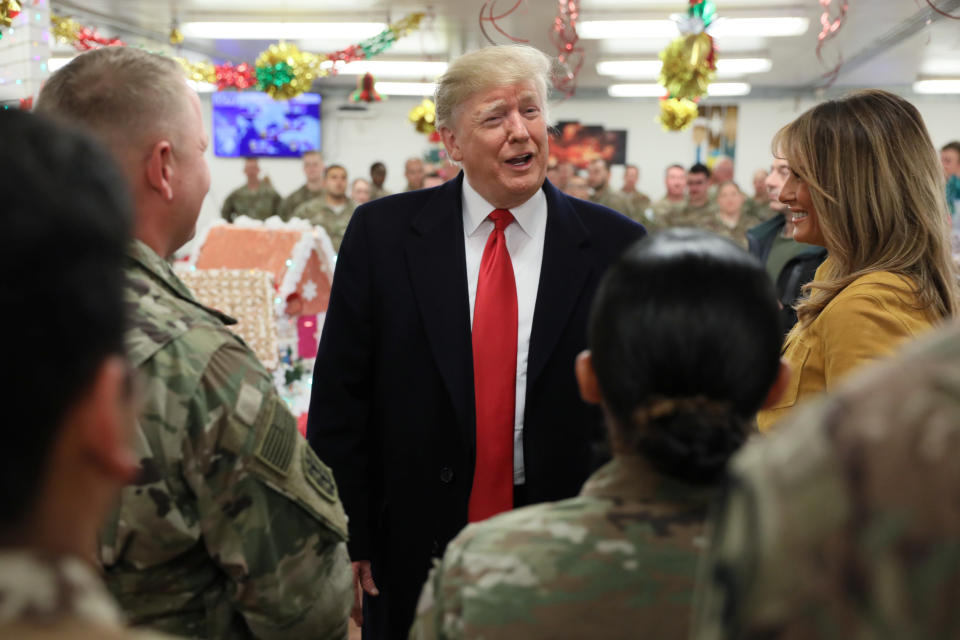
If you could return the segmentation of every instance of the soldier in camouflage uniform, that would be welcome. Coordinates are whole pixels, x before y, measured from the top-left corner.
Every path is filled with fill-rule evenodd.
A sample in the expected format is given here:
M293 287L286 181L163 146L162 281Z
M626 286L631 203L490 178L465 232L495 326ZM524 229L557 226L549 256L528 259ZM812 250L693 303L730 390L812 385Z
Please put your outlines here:
M746 253L709 233L674 229L633 245L605 276L594 299L589 328L590 351L580 355L575 368L582 396L589 401L603 403L615 458L591 476L578 498L529 506L468 526L450 543L427 580L410 637L416 640L476 638L495 639L629 638L686 639L698 561L709 504L718 491L728 457L747 437L752 416L778 378L780 341L776 300L765 271ZM700 311L705 306L719 311L724 321L709 322ZM677 325L677 319L690 319L688 332Z
M713 226L718 213L717 205L709 200L708 188L710 173L707 167L699 163L692 166L687 174L687 180L688 198L685 206L681 209L675 211L660 221L661 227L665 228L674 227L687 227L705 229L709 229Z
M158 634L128 630L118 606L104 586L93 560L98 528L121 486L138 472L130 450L135 402L123 353L123 261L132 216L122 175L106 152L82 135L21 111L0 111L0 135L5 153L0 154L0 175L17 187L5 195L0 220L8 241L0 255L0 290L11 309L0 318L0 330L7 339L4 349L5 365L0 372L0 401L4 405L0 478L0 638L15 640L162 640ZM20 313L40 290L50 294L40 313Z
M654 226L658 229L669 228L669 223L680 211L686 207L686 170L682 165L674 164L667 167L665 171L665 184L666 192L665 196L651 205L654 216Z
M327 232L332 242L334 251L338 252L344 234L354 211L357 205L346 196L347 178L346 170L340 165L333 164L327 167L325 171L324 193L322 197L311 200L298 207L294 212L294 217L308 220L311 224L323 227Z
M247 178L247 184L231 192L222 206L221 216L231 223L238 216L242 215L259 220L264 220L278 214L282 199L267 179L260 180L259 176L260 168L256 158L246 158L244 165L244 172Z
M747 250L747 243L746 232L756 224L752 219L748 219L743 210L743 195L736 184L731 181L719 184L716 209L717 213L713 220L708 219L701 221L701 227L719 235L730 239Z
M628 216L642 224L646 225L653 221L653 213L649 196L637 190L636 186L640 176L639 169L636 165L628 164L624 170L623 185L620 194L624 200L628 208Z
M960 509L956 497L960 492L957 459L960 454L960 327L954 326L911 346L897 359L874 366L847 382L841 390L798 412L769 437L751 444L733 461L729 493L716 524L716 532L698 590L696 638L700 640L751 638L852 638L928 639L960 637L960 552Z
M303 204L314 199L322 198L324 194L323 188L324 180L324 160L322 154L318 151L308 151L302 155L303 169L306 179L306 183L283 200L278 213L285 222L293 217L295 210Z
M273 386L270 376L245 344L226 328L233 320L198 303L164 260L191 235L210 180L203 153L207 143L198 97L186 85L175 62L133 48L117 47L84 53L49 79L40 96L39 109L77 120L100 133L122 157L144 157L144 166L127 166L141 184L134 183L138 237L129 247L125 299L131 317L125 339L128 356L145 384L135 446L141 469L138 479L125 489L101 533L100 554L107 584L134 624L187 636L205 638L344 638L352 600L350 567L345 544L346 521L331 474L299 434L295 420ZM72 111L82 100L73 90L105 76L121 86L139 83L138 99ZM144 136L117 135L111 123L137 120L170 124ZM83 118L93 112L103 115L103 122ZM178 153L159 154L168 145ZM123 113L103 114L111 108Z
M619 212L628 216L631 210L622 195L612 190L609 185L609 164L601 158L595 158L588 166L588 175L587 182L593 190L590 200Z

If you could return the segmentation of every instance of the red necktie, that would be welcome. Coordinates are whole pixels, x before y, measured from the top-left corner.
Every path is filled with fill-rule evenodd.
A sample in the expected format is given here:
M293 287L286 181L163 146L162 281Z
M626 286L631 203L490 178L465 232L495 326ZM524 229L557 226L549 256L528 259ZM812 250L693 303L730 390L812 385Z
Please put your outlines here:
M507 249L504 230L514 219L509 211L497 208L489 216L495 226L486 243L481 262L475 301L472 334L476 414L476 454L474 476L469 505L469 522L482 520L513 507L513 438L514 434L518 327L518 308L516 287L511 259Z

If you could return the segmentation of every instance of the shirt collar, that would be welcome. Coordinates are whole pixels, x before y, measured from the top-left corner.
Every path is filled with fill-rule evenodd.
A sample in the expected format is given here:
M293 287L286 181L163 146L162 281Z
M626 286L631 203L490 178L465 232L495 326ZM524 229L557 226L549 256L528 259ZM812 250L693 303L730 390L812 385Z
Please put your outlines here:
M465 226L468 236L474 235L490 213L497 208L486 200L471 185L464 174L462 198ZM532 237L532 232L535 227L534 218L542 212L546 212L546 197L541 187L530 199L518 206L511 208L510 211L520 229L527 235Z

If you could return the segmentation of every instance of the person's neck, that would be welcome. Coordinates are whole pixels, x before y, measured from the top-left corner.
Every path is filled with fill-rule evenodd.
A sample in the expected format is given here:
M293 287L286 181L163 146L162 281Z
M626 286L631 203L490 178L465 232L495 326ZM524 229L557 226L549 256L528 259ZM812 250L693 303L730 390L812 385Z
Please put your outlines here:
M701 199L696 199L696 200L691 197L689 201L690 206L697 207L703 206L707 204L710 198L706 195Z
M343 195L337 196L333 194L329 192L325 192L325 198L328 205L335 206L341 206L345 203L347 199L345 194Z
M721 211L719 213L721 220L725 222L729 227L734 227L739 221L741 214L739 210L731 212Z
M631 194L636 193L636 189L635 185L629 186L625 185L622 190L624 193Z
M673 202L682 202L685 197L683 193L677 194L672 194L668 193L666 197L667 200Z
M260 187L260 181L257 177L253 179L248 179L246 186L248 190L255 191Z
M315 183L308 180L306 184L307 189L312 192L320 192L323 188L323 181L315 182Z

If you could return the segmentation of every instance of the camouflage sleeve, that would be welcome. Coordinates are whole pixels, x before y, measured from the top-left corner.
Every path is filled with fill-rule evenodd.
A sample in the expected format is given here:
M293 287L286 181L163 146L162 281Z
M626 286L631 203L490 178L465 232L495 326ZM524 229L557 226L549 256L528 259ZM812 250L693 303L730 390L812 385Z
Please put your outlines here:
M281 199L278 209L278 214L283 221L289 221L293 216L293 211L299 203L298 199L296 197L298 192L294 192L285 198Z
M234 194L232 192L225 200L221 209L221 217L229 222L232 222L235 216Z
M345 638L352 603L352 575L346 548L346 520L332 476L298 432L295 420L276 392L268 375L259 365L251 365L251 354L233 339L213 353L191 402L191 432L184 446L184 477L197 498L199 520L207 550L233 582L227 592L257 638Z
M274 189L271 195L271 215L281 215L281 209L283 200L281 196Z
M726 493L713 520L712 540L698 574L692 638L696 640L753 639L780 637L853 637L842 633L821 635L833 622L812 607L803 594L820 593L825 587L818 561L810 555L816 541L841 528L849 515L843 471L830 446L827 425L835 403L823 400L807 406L794 415L790 427L782 427L770 437L754 439L733 460Z
M463 630L462 620L458 617L460 587L455 578L448 578L445 562L449 558L460 557L456 551L455 542L451 542L443 559L436 560L421 593L413 625L409 636L410 640L452 640L463 637L457 630Z

